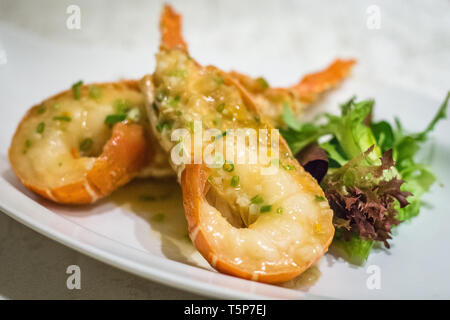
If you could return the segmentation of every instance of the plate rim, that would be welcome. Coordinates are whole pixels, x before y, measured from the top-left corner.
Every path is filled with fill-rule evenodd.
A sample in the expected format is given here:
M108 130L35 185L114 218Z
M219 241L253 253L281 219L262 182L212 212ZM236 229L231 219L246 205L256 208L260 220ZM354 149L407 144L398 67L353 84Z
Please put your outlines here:
M38 220L7 203L4 193L0 200L0 211L25 226L50 239L89 257L121 270L158 283L170 287L200 295L206 298L256 300L277 299L277 297L254 293L247 291L225 287L218 284L212 284L187 277L179 274L179 270L172 270L182 268L193 269L203 274L215 272L206 270L166 258L160 257L125 244L91 230L52 211L28 196L27 194L18 189L2 177L3 182L0 186L0 190L14 192L32 202L32 205L40 207L40 211L47 212L52 215L51 219L58 220L58 224L74 227L77 231L77 235L88 234L101 239L106 243L126 247L136 255L144 255L151 258L157 264L166 264L170 270L161 269L154 265L141 263L105 249L97 247L67 234L50 226L46 223ZM276 286L277 289L286 293L286 299L329 299L334 297L318 295L299 290ZM261 283L239 278L217 272L218 276L234 282L247 282L247 285L270 286L274 285ZM11 167L3 169L11 170Z

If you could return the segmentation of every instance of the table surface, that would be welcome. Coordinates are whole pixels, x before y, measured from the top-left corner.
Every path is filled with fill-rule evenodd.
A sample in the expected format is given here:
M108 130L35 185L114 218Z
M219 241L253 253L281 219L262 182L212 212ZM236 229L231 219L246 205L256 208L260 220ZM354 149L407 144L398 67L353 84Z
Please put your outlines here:
M335 56L351 56L367 62L354 75L354 81L377 81L418 91L441 100L450 86L448 74L450 66L450 2L445 0L428 2L418 1L375 1L380 14L380 29L371 29L366 26L374 1L349 1L344 4L331 1L315 2L297 1L263 2L254 0L243 3L239 1L205 1L170 1L185 17L185 32L192 52L208 63L218 62L208 57L220 56L224 69L236 69L253 74L258 73L269 76L284 72L292 78L290 70L278 70L271 64L261 64L261 59L274 60L279 56L300 61L296 67L301 71L312 71L308 66L320 67ZM197 295L167 287L108 266L51 240L37 233L0 213L0 298L7 299L203 299ZM96 45L120 47L130 50L149 47L146 41L151 38L151 44L155 49L159 38L156 27L162 1L89 1L76 1L82 11L83 27L77 38L77 45ZM55 26L63 24L67 16L65 12L71 1L29 1L1 0L0 5L0 24L19 28L31 34L64 44L66 30ZM79 265L82 271L82 290L68 290L66 268L70 265ZM248 48L248 54L244 55L240 65L227 65L227 54L237 54L237 49L226 50L230 44L238 48L243 46ZM263 52L255 52L265 41L265 37L275 42ZM202 43L209 40L213 45L206 49ZM126 28L117 23L103 23L107 21L122 21ZM248 38L257 43L254 47L248 44ZM286 79L286 84L297 79ZM234 24L229 26L230 16ZM221 32L225 29L230 31L226 34ZM254 60L255 53L261 57Z

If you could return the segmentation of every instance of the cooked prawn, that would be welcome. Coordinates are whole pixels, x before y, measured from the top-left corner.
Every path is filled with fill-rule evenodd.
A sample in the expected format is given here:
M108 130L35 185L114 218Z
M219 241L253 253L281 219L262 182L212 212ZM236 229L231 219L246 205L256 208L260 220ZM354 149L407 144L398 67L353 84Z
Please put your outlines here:
M353 65L357 62L353 59L337 59L325 69L317 72L305 75L298 84L291 87L283 88L271 88L264 78L253 78L235 71L230 72L231 76L236 79L249 91L261 112L273 126L282 126L281 117L284 107L288 106L297 117L301 117L303 111L312 105L325 92L339 85L349 74Z
M145 110L143 106L144 100L137 81L123 81L116 83L85 85L77 84L70 90L65 91L50 98L30 109L21 121L12 140L9 152L9 157L13 170L21 181L27 188L40 195L55 202L69 204L87 204L107 195L137 175L150 162L155 168L155 151L160 147L155 143L149 148L148 123L144 117Z
M339 85L349 74L353 66L357 62L353 59L337 59L325 69L317 72L305 75L298 84L287 88L271 88L264 78L252 78L244 74L232 70L229 75L238 81L244 86L251 95L259 110L273 126L282 126L281 117L284 107L288 106L294 114L300 117L302 112L328 90ZM176 13L167 11L162 17L160 25L162 37L162 47L171 48L175 48L187 52L188 48L186 43L181 35L181 20Z
M282 168L274 175L263 175L261 169L267 164L234 164L226 168L211 168L204 164L171 164L181 177L183 199L190 237L197 249L213 267L222 272L248 279L270 283L276 283L286 281L300 274L319 259L326 251L333 237L332 212L319 185L296 161L283 138L279 137L279 162ZM230 128L272 129L272 125L260 117L259 109L246 89L234 78L214 67L202 67L189 56L186 45L181 35L181 17L169 6L165 6L161 21L162 41L154 75L143 79L142 85L152 129L167 153L177 144L170 139L173 129L188 128L193 120L202 120L204 128L214 128L223 132Z

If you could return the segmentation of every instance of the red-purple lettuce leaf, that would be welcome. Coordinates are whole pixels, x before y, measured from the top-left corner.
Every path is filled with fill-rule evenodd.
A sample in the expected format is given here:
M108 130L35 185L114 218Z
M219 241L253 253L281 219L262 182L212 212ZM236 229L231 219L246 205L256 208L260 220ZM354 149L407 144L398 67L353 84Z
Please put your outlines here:
M323 178L326 174L328 169L328 157L327 152L316 143L311 143L302 149L296 156L296 158L303 167L308 172L320 183Z
M382 155L380 164L370 164L374 162L368 156L373 150L373 146L365 152L351 160L341 168L330 170L323 180L322 185L327 198L334 213L336 228L344 228L343 235L344 239L349 239L354 235L370 240L381 241L389 249L389 244L387 240L391 239L391 228L401 222L397 219L396 200L402 208L408 204L406 198L412 194L399 189L404 182L386 172L394 168L394 162L392 156L392 150L388 150ZM343 221L347 221L347 225L343 225Z

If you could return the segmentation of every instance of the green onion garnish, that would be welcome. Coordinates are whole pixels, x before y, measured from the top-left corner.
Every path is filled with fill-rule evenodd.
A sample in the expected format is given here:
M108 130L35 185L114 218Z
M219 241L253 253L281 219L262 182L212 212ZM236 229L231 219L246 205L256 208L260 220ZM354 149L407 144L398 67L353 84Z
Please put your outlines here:
M286 164L281 164L282 168L287 171L289 171L296 170L295 166L289 164L285 165Z
M251 203L256 204L260 204L264 202L264 199L259 195L254 196L251 200Z
M187 70L183 70L179 69L180 70L175 70L168 73L169 76L177 77L182 78L186 78L188 74Z
M53 120L58 121L62 121L69 122L73 119L69 116L57 116L53 117Z
M113 125L117 123L125 120L126 118L126 114L111 114L106 117L104 123L108 125L111 129Z
M223 170L227 172L232 172L234 169L234 164L230 162L226 161L223 166Z
M181 98L179 97L181 96L175 96L174 98L170 98L168 101L168 105L173 108L177 108L178 106L178 104Z
M265 205L260 208L260 213L266 213L271 211L272 209L272 205Z
M23 151L23 154L26 154L28 150L31 146L32 144L31 140L27 139L25 142L25 147Z
M72 85L72 89L74 97L75 100L79 100L81 97L81 90L83 83L83 81L81 80Z
M225 107L225 103L223 103L219 104L216 108L216 109L218 112L222 112L223 111Z
M170 130L172 128L172 124L170 122L166 121L161 121L157 124L156 128L158 132L162 132L165 127L166 127Z
M265 78L261 77L257 78L256 80L260 86L264 89L265 89L269 88L269 84Z
M120 114L124 114L128 112L131 109L132 105L130 101L126 99L116 99L113 104L115 112L115 113Z
M44 132L45 128L45 124L44 122L40 122L37 126L36 128L36 132L42 134Z
M101 97L102 93L102 89L100 87L93 85L89 87L89 97L93 99L97 99Z
M93 144L93 140L90 138L84 138L86 139L82 140L79 146L79 149L82 151L86 151L90 150Z
M37 109L37 113L39 114L43 114L46 110L46 106L44 105L40 105Z
M231 183L230 183L232 187L237 187L239 184L240 179L239 176L233 176L231 180Z

